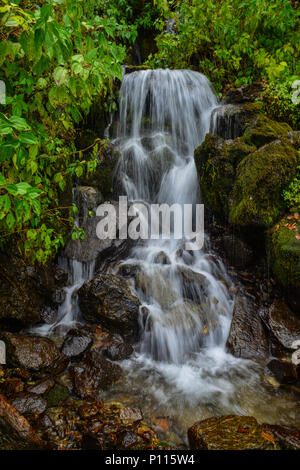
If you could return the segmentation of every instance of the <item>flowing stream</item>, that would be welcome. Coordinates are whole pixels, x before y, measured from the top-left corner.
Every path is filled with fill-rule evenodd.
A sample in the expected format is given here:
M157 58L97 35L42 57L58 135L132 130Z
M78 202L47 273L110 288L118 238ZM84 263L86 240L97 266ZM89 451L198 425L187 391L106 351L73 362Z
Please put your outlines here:
M263 380L263 365L236 358L226 352L226 342L229 332L234 302L234 287L220 259L210 250L209 237L205 236L205 244L202 250L189 251L185 250L185 240L176 239L174 231L169 239L145 240L136 243L128 258L121 263L133 265L135 272L135 292L142 304L140 319L141 336L133 355L121 364L125 372L122 380L116 383L106 394L106 400L119 400L133 406L140 406L145 416L155 426L159 421L165 428L162 437L179 446L186 445L186 429L196 421L211 416L230 414L252 415L262 422L289 424L300 423L300 417L290 392L276 391ZM187 70L172 71L159 69L135 72L124 76L120 92L120 119L115 143L119 149L121 156L117 170L124 193L132 203L142 201L146 204L190 204L194 206L202 201L193 156L194 151L214 125L218 126L218 101L206 77L198 73ZM33 332L44 335L60 334L80 320L77 292L85 280L93 278L94 261L87 264L62 258L59 264L70 273L70 285L65 288L66 296L54 323L36 328Z
M261 382L259 366L250 361L238 359L227 353L225 347L230 327L234 302L232 284L221 261L210 251L207 237L204 250L186 251L182 240L176 240L172 236L170 240L150 240L137 243L130 256L124 263L134 265L138 271L135 287L143 306L140 317L142 335L134 355L122 364L126 371L124 380L109 392L108 396L122 397L135 405L139 403L146 414L170 418L179 439L188 425L207 416L230 413L254 415L262 421L279 422L281 417L290 422L295 416L292 403L268 396ZM120 93L120 118L117 140L121 156L118 172L125 193L130 201L143 201L148 204L195 204L201 202L201 198L193 156L194 150L203 140L209 130L212 112L219 104L208 80L202 74L187 70L172 71L159 69L135 72L124 76Z

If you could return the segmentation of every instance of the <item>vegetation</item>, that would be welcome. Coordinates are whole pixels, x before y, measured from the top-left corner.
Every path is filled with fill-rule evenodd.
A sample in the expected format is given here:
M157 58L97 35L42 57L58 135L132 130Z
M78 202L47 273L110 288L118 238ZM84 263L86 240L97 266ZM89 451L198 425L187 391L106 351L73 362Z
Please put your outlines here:
M114 79L122 77L122 64L126 55L125 44L135 39L137 31L118 19L117 7L109 6L114 3L91 0L60 0L44 2L18 1L14 3L4 0L0 10L1 43L0 48L1 79L5 82L7 89L6 106L2 107L0 117L0 157L1 163L0 186L0 233L2 246L6 239L15 238L22 253L43 263L64 243L64 236L74 223L72 210L60 207L59 192L65 190L67 178L75 175L79 177L85 172L91 172L99 161L95 158L87 161L83 159L83 153L74 147L75 127L88 112L95 96L108 96ZM98 153L98 142L94 147L94 158ZM74 238L81 234L74 232Z
M108 109L114 109L114 82L121 79L123 63L130 62L130 54L133 43L141 32L155 38L157 50L153 49L146 63L149 67L192 68L206 74L220 94L229 86L239 86L261 80L266 82L265 100L270 114L288 122L295 127L299 118L299 107L291 102L292 84L299 74L299 44L295 33L299 16L293 3L286 0L208 0L201 2L197 0L35 0L2 0L0 11L0 79L6 83L6 104L0 107L0 249L8 242L16 244L23 255L43 263L62 246L71 230L73 238L83 236L73 223L77 207L62 202L61 193L72 186L72 178L84 177L97 168L102 142L98 139L92 144L90 157L74 144L76 131L96 100L100 98ZM297 204L299 180L295 179L285 197L290 204Z

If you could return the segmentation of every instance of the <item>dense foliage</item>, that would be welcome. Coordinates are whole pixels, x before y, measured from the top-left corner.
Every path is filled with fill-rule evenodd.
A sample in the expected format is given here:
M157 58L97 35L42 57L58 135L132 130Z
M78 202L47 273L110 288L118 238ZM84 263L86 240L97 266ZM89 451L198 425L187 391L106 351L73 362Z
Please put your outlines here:
M74 238L83 236L74 223L76 207L62 202L61 193L72 186L72 180L94 170L98 163L102 143L98 139L92 146L92 156L87 161L86 154L74 146L76 132L95 100L100 98L108 109L114 104L111 98L113 85L122 75L122 64L131 62L131 48L138 35L151 36L157 43L146 63L151 67L192 68L206 74L220 93L227 87L262 80L268 83L265 99L270 113L296 126L300 108L291 102L291 85L299 73L299 44L296 33L298 15L295 6L287 0L191 0L35 0L2 0L0 8L0 78L6 85L6 105L0 104L0 250L8 240L17 245L22 254L43 263L62 246L71 230Z
M98 164L96 159L84 161L82 152L75 150L74 142L75 129L83 116L87 114L95 97L108 95L113 79L122 77L122 64L126 55L126 43L135 39L136 31L118 18L118 10L110 6L112 2L96 0L60 0L44 2L18 1L14 3L4 0L0 9L1 44L0 49L1 80L5 81L7 94L6 105L1 107L0 122L0 158L1 162L0 185L0 233L2 246L6 239L15 235L20 250L41 262L45 261L64 241L64 234L74 222L71 210L60 207L59 192L65 189L68 175L80 177L85 171L91 171ZM94 156L98 152L95 145ZM74 232L73 237L81 235Z
M175 22L175 31L168 33L162 32L157 38L158 52L150 63L156 66L170 66L176 68L194 67L208 76L220 91L229 83L238 86L262 79L275 82L300 73L299 56L299 43L296 31L298 15L297 11L288 0L207 0L203 3L196 0L188 0L168 2L164 0L155 0L159 4L165 17L173 18Z

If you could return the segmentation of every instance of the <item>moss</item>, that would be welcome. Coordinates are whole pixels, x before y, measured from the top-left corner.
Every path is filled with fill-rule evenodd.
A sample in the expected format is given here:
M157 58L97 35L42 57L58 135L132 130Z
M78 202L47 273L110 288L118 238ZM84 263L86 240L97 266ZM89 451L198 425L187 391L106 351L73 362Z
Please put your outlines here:
M230 218L234 225L243 227L248 226L254 226L264 228L269 228L275 223L284 207L284 202L282 196L282 191L294 177L296 171L297 161L297 154L294 148L290 144L288 140L283 139L271 143L250 154L241 161L237 168L237 177L234 185L233 192L232 206L230 210Z
M196 149L194 156L202 193L203 201L212 211L223 215L227 215L229 211L229 197L233 187L235 178L235 169L239 162L255 148L248 145L238 139L231 141L226 141L215 135L207 134L204 141L201 146Z
M274 227L270 236L268 239L268 246L271 252L271 260L273 273L284 288L299 291L300 287L300 244L296 237L297 234L300 234L300 228L299 217L296 220L282 219L281 222ZM294 225L295 229L291 229Z
M57 384L48 392L48 393L46 397L49 408L50 407L58 406L61 402L66 401L69 396L69 392L67 388L61 385Z
M261 114L255 118L252 123L250 123L246 129L244 134L243 139L245 143L255 145L256 147L260 147L292 131L291 127L285 123L281 123L271 120L266 116Z

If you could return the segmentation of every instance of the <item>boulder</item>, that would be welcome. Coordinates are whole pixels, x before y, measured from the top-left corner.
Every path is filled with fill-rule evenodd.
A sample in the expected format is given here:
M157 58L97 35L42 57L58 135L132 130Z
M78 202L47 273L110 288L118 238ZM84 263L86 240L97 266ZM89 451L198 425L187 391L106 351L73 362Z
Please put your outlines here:
M235 182L236 172L236 167L241 160L255 150L255 146L250 146L237 139L233 141L226 141L219 136L207 134L203 143L195 150L194 157L200 183L203 200L210 210L224 218L228 215L230 206L230 196Z
M0 254L0 330L18 331L23 328L39 322L42 309L47 305L52 305L57 291L67 283L68 274L60 268L51 263L49 263L42 267L37 265L33 266L25 263L23 259L16 254L4 252Z
M71 372L75 393L82 398L93 396L98 396L99 392L108 388L113 383L119 379L122 374L122 370L120 366L107 360L99 351L90 351L85 356L83 361L77 365L71 367Z
M281 137L285 136L292 131L291 127L286 123L281 123L272 120L263 114L259 114L246 128L243 137L244 142L250 145L254 145L258 148L267 144Z
M31 394L42 395L47 393L55 384L54 380L51 378L46 378L28 387L27 388L27 392L29 392Z
M228 415L230 416L213 417L196 423L188 430L188 437L191 449L196 450L280 450L280 446L271 430L265 425L258 424L255 418L252 417Z
M275 300L264 317L264 321L269 329L279 342L284 348L291 350L293 349L292 344L296 341L300 339L300 320L289 308L282 300Z
M261 112L262 106L261 101L256 103L249 103L236 105L230 104L224 104L214 109L211 116L210 129L210 134L215 134L225 139L235 139L242 136L247 125Z
M236 295L231 326L227 342L227 348L234 356L246 359L264 359L269 356L269 345L266 333L262 322L258 313L258 307L253 299L241 292Z
M59 373L66 365L65 358L54 343L54 342L47 338L30 335L25 335L9 333L2 333L0 337L6 344L7 352L7 365L13 367L19 367L34 371L50 371L53 373Z
M282 191L293 178L296 172L297 160L297 153L287 140L277 140L266 145L243 159L238 165L236 177L234 184L232 201L229 216L233 224L240 227L263 229L270 228L278 218L283 208L283 204Z
M130 285L127 279L111 274L99 274L92 280L85 283L78 292L80 308L83 316L86 321L90 323L103 325L109 331L113 333L121 333L124 338L132 339L136 338L138 330L138 322L140 302L131 292Z
M156 268L160 271L157 271L156 275L152 275L152 273L140 272L136 275L135 282L136 290L141 292L146 301L151 301L152 298L160 305L164 308L168 308L175 302L178 297L177 293L174 286L168 277L162 269Z

